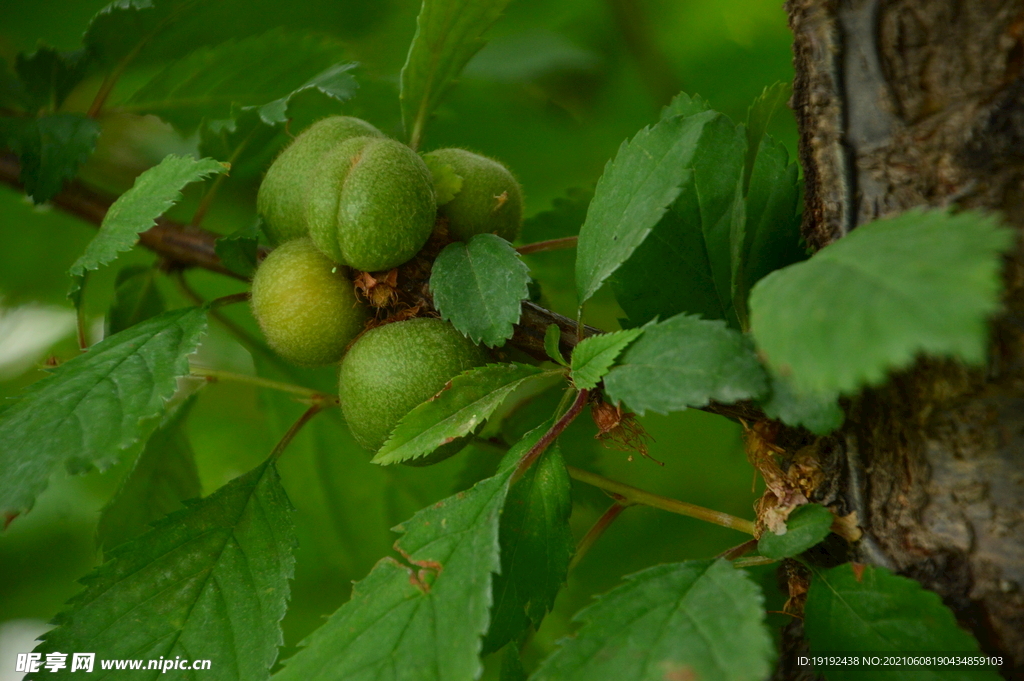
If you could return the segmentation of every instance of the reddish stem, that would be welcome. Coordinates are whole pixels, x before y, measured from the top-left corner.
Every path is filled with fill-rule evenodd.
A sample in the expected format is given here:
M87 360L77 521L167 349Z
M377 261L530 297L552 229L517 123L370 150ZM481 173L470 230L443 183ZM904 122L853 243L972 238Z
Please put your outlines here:
M519 254L524 255L537 252L558 250L572 248L576 247L578 240L578 236L569 236L571 237L558 238L524 245L516 248Z
M521 458L511 479L512 485L516 482L571 423L580 414L587 403L589 396L589 390L583 389L578 394L575 400L568 410Z

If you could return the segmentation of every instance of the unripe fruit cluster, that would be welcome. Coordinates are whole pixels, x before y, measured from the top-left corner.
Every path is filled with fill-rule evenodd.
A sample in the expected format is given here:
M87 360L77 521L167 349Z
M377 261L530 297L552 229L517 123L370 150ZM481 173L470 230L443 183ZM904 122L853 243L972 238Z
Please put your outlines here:
M357 441L369 449L379 449L399 421L416 406L437 394L453 377L486 361L486 354L446 322L428 317L388 323L363 332L369 315L342 266L370 273L395 268L413 258L429 240L438 217L443 218L450 238L466 240L479 233L493 233L511 241L517 237L522 215L522 190L512 174L497 161L460 149L438 149L422 157L360 119L339 116L321 120L302 133L271 165L260 188L257 204L267 238L278 247L261 264L253 280L252 309L271 347L285 358L302 365L341 364L339 390L343 412ZM456 440L418 463L432 463L455 453L464 443Z

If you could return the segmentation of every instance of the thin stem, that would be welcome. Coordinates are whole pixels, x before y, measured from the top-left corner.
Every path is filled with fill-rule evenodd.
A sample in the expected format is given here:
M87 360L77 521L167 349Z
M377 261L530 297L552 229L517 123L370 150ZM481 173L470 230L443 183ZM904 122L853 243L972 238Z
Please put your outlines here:
M210 381L226 381L242 383L297 395L310 400L323 402L328 405L337 404L338 400L336 396L325 394L319 391L301 386L265 378L198 366L192 366L190 372L192 376L204 378Z
M511 479L512 485L519 479L550 445L572 422L581 412L587 403L589 396L589 390L583 389L578 394L576 399L568 410L521 458Z
M190 222L191 226L198 227L204 218L212 204L220 188L228 175L224 173L220 173L203 196ZM248 145L252 138L258 128L254 128L236 147L231 155L226 161L231 167L236 163L238 158Z
M88 280L88 272L82 276L76 307L76 317L77 339L80 350L84 353L88 348L88 343L86 335L86 319L84 305L84 296L86 284Z
M209 303L211 309L214 309L241 302L248 302L251 297L251 292L246 291L220 297L220 298L215 299Z
M720 558L724 558L731 561L736 559L757 548L758 543L758 539L751 539L727 550L715 557Z
M605 531L621 513L625 509L632 504L628 502L615 501L599 519L594 524L579 543L568 569L571 572L588 552Z
M319 403L313 403L289 429L275 447L270 456L271 461L276 461L282 453L302 428L309 420L323 409L323 404Z
M646 505L740 531L751 535L755 534L753 522L720 512L655 494L573 466L567 466L567 470L572 478L610 492L617 494L634 503Z
M751 567L771 564L777 562L777 559L773 559L762 556L754 556L746 558L741 558L733 561L733 566L738 568L747 567Z
M524 245L516 248L517 252L522 255L530 254L537 252L558 250L572 248L576 247L578 240L578 236L566 237L548 240Z

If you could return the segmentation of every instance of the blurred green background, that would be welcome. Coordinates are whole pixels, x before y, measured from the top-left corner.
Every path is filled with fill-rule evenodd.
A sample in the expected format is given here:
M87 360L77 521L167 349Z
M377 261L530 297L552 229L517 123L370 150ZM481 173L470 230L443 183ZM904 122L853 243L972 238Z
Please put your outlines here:
M659 109L680 89L700 95L735 120L745 120L746 107L765 85L791 78L790 36L780 1L749 0L514 0L427 129L425 149L460 145L503 160L520 178L527 198L527 216L547 209L570 188L590 189L622 141L657 118ZM493 466L496 454L475 448L431 469L375 468L351 441L337 415L327 415L306 432L282 460L282 478L297 507L300 541L291 609L284 622L287 658L297 642L346 599L351 585L387 553L395 536L387 530L421 507L471 484ZM10 188L0 187L0 397L10 396L40 377L44 358L76 355L66 271L94 234L94 228L45 205L36 207ZM98 514L129 468L125 462L109 471L73 478L58 473L33 510L0 535L0 681L8 674L5 655L30 650L16 636L34 636L79 588L75 582L103 559L94 539ZM651 415L640 420L654 440L650 453L665 466L599 445L589 418L580 420L562 441L569 462L668 496L751 518L753 472L744 459L739 426L721 417L690 411L669 416ZM336 111L362 116L391 134L400 135L396 81L414 30L418 2L407 0L258 0L249 3L239 31L257 32L279 26L331 36L348 59L358 61L359 94ZM644 507L629 508L578 566L527 653L529 664L572 628L571 615L626 574L660 562L711 556L744 540L742 534ZM260 462L301 407L238 385L218 384L204 388L187 425L206 494ZM81 173L88 182L111 191L124 191L136 174L169 154L195 150L196 138L182 138L156 119L113 114L105 116L98 150ZM33 50L39 42L74 50L91 15L105 4L102 0L4 0L0 5L0 56L11 63L18 52ZM259 171L233 173L203 225L224 234L251 223ZM572 252L540 254L529 259L548 305L566 314L573 311ZM122 265L154 263L153 254L134 251L90 279L86 301L93 341L100 338L116 272ZM264 367L215 322L196 361L245 374ZM579 539L611 501L598 491L577 485L572 525ZM204 298L240 291L241 284L204 272L189 272L187 278ZM587 322L614 329L620 312L605 292L588 309ZM92 99L99 81L91 78L71 94L63 108L82 112ZM792 117L780 116L770 131L794 152L796 135ZM172 214L186 221L196 207L199 187L194 187ZM165 277L161 288L171 307L188 302ZM301 375L311 385L331 386L331 370ZM513 419L525 423L547 395L519 408ZM246 308L229 311L238 324L254 329Z

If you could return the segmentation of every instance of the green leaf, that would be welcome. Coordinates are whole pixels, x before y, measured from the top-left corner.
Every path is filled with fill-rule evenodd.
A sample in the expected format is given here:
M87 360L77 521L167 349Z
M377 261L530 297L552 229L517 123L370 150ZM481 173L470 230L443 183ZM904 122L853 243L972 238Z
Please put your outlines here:
M527 681L528 676L521 659L520 652L517 645L508 645L502 657L499 681Z
M441 206L451 201L461 190L463 183L463 177L457 174L454 167L432 156L424 156L423 158L432 175L437 205Z
M777 112L785 106L792 92L792 88L788 82L777 82L772 85L764 88L762 92L754 101L748 109L746 132L747 146L745 169L748 185L751 178L756 156L760 153L759 149L766 136L767 128Z
M627 577L625 582L574 617L584 624L574 637L561 640L561 648L549 657L532 676L531 681L591 681L595 679L614 679L618 681L660 681L673 678L691 678L703 681L761 681L769 675L775 651L765 620L761 590L744 572L723 559L659 565Z
M166 309L164 301L156 285L157 270L152 267L140 266L128 266L118 272L115 282L114 298L106 317L106 335L111 336L157 315Z
M643 333L643 328L611 332L586 338L575 347L572 354L572 370L571 377L574 384L578 389L591 389L597 386L598 382L605 376L621 352L631 343Z
M175 391L177 377L189 373L187 356L194 352L207 325L204 308L183 308L165 313L108 338L55 369L52 375L29 386L0 417L0 469L6 472L0 479L0 513L10 517L30 509L36 496L46 488L49 475L62 463L70 474L85 473L94 466L102 470L116 462L122 450L140 448L157 424L154 418L162 412L166 401Z
M948 653L979 654L979 646L973 636L959 627L953 614L936 593L926 590L914 580L894 575L885 568L867 565L858 577L851 564L847 563L831 569L814 569L805 609L804 625L812 653L833 653L851 654L863 652L878 654ZM882 666L852 667L832 666L826 671L829 681L900 681L909 678L907 668ZM997 681L1001 678L995 669L979 667L914 668L913 678L930 681Z
M19 54L15 61L15 72L23 85L25 94L30 98L32 108L37 109L44 107L51 111L57 110L71 91L85 76L87 63L84 51L62 52L48 46L39 46L31 55Z
M413 149L418 148L424 127L430 115L454 80L473 55L481 49L486 42L482 36L495 23L510 0L423 0L417 20L417 27L401 75L400 97L403 123L411 138Z
M437 396L415 408L400 420L387 441L372 459L373 464L387 465L420 458L429 454L442 445L473 432L499 407L506 397L528 380L545 375L540 368L524 364L511 363L507 364L491 364L473 369L452 379L449 386Z
M484 639L482 654L490 653L515 640L531 626L538 627L546 614L553 607L556 596L564 583L575 546L569 522L572 509L571 482L557 443L545 452L509 490L500 524L501 568L493 583L493 602L490 628ZM535 444L547 430L545 426L536 429L506 457L505 462L515 464L523 453Z
M150 524L180 508L185 500L200 497L202 489L192 449L184 429L184 423L194 403L194 397L168 415L149 439L146 446L116 494L101 511L97 532L100 545L108 555L112 548L146 532Z
M659 119L664 120L674 116L689 116L704 112L710 109L709 105L698 93L691 96L684 92L680 92L672 99L670 103L662 108Z
M499 347L514 334L513 325L519 321L522 301L528 298L529 271L516 251L507 241L493 234L476 234L467 243L456 242L449 245L438 255L431 270L430 287L434 302L443 319L450 321L457 329L476 343L483 343L491 347Z
M395 545L409 565L390 558L381 559L367 577L355 584L351 600L334 613L326 623L300 644L306 647L285 662L284 668L273 677L279 681L300 681L411 679L419 681L472 681L483 671L479 659L480 637L488 627L492 574L499 569L499 519L514 466L466 491L424 509L395 529L404 534Z
M767 377L745 338L719 320L711 321L685 315L679 315L663 322L646 326L644 335L626 351L619 365L612 369L604 379L605 389L612 401L625 403L630 409L643 415L647 409L660 413L704 406L713 400L727 403L760 396L767 388Z
M82 580L86 587L54 621L60 626L44 635L37 652L90 651L102 659L122 658L214 660L212 668L203 674L212 679L255 681L268 678L282 640L279 622L284 615L289 593L288 580L293 576L295 542L289 502L272 461L267 461L202 500L191 501L186 508L169 515L144 535L109 552L111 560ZM46 671L28 676L35 679L77 678L66 668L58 676Z
M562 355L560 348L561 330L557 324L552 323L548 325L545 332L544 343L545 351L550 359L563 366L569 366Z
M780 420L789 425L796 426L803 426L816 435L825 435L843 425L846 416L838 403L838 394L822 394L796 393L789 380L773 375L771 379L771 394L768 399L762 402L762 406L767 416Z
M673 117L641 130L632 140L622 143L615 159L607 164L589 207L577 247L576 282L578 300L581 305L593 295L605 280L627 260L660 220L668 207L677 197L692 173L691 168L704 128L717 114L707 112L688 117Z
M336 63L302 83L288 94L264 105L258 109L263 120L269 124L286 124L290 119L290 106L293 100L305 94L318 94L333 102L344 102L354 97L358 84L349 72L356 67L356 63Z
M828 536L833 520L833 514L826 508L818 504L805 504L794 510L787 519L785 534L778 535L767 529L759 539L758 550L762 556L774 559L780 559L798 555L804 551L818 544Z
M238 40L230 40L214 47L202 47L183 58L165 67L130 97L121 109L142 114L155 114L185 133L195 130L203 119L224 119L232 115L233 105L242 106L264 105L279 100L286 103L287 97L300 88L312 86L309 80L337 63L343 52L340 45L323 38L276 29L267 33ZM348 97L354 92L354 79L344 73L351 86ZM276 104L272 110L284 109L282 104ZM346 64L345 71L352 68L353 64Z
M216 253L220 258L224 266L233 271L246 277L251 277L257 268L258 244L258 223L254 221L248 225L240 228L231 234L217 238L214 247Z
M1013 233L999 226L997 218L975 212L952 214L941 211L912 210L898 216L863 225L842 239L819 251L809 260L772 273L755 285L750 298L752 329L755 340L774 372L791 378L795 391L814 393L849 392L884 380L888 371L908 366L921 353L955 357L974 365L986 361L987 319L999 309L1001 254L1012 243Z
M36 118L0 118L0 144L5 142L20 157L21 169L19 179L26 191L36 205L47 201L60 191L65 181L77 175L78 168L93 152L101 127L94 119L78 114L60 113Z
M233 180L257 178L261 176L277 154L290 140L282 125L268 123L259 115L263 107L233 107L231 117L226 119L204 120L199 130L199 155L225 161L231 164L231 176Z
M104 218L99 231L88 245L85 252L75 261L69 272L74 277L81 277L88 270L94 270L116 259L119 253L131 249L135 244L139 234L155 224L156 219L182 198L181 190L187 185L215 174L226 173L228 166L213 159L206 158L199 160L193 158L168 155L158 165L143 172L136 180L132 188L120 196L111 206ZM72 293L78 289L73 283Z
M542 251L522 256L530 269L531 278L541 287L541 302L547 308L572 314L577 308L574 278L574 266L576 254L572 248L552 251ZM553 200L551 209L536 214L524 220L521 231L520 242L526 244L578 235L580 228L585 220L589 203L593 195L592 191L574 188L567 190L565 197L558 197Z

